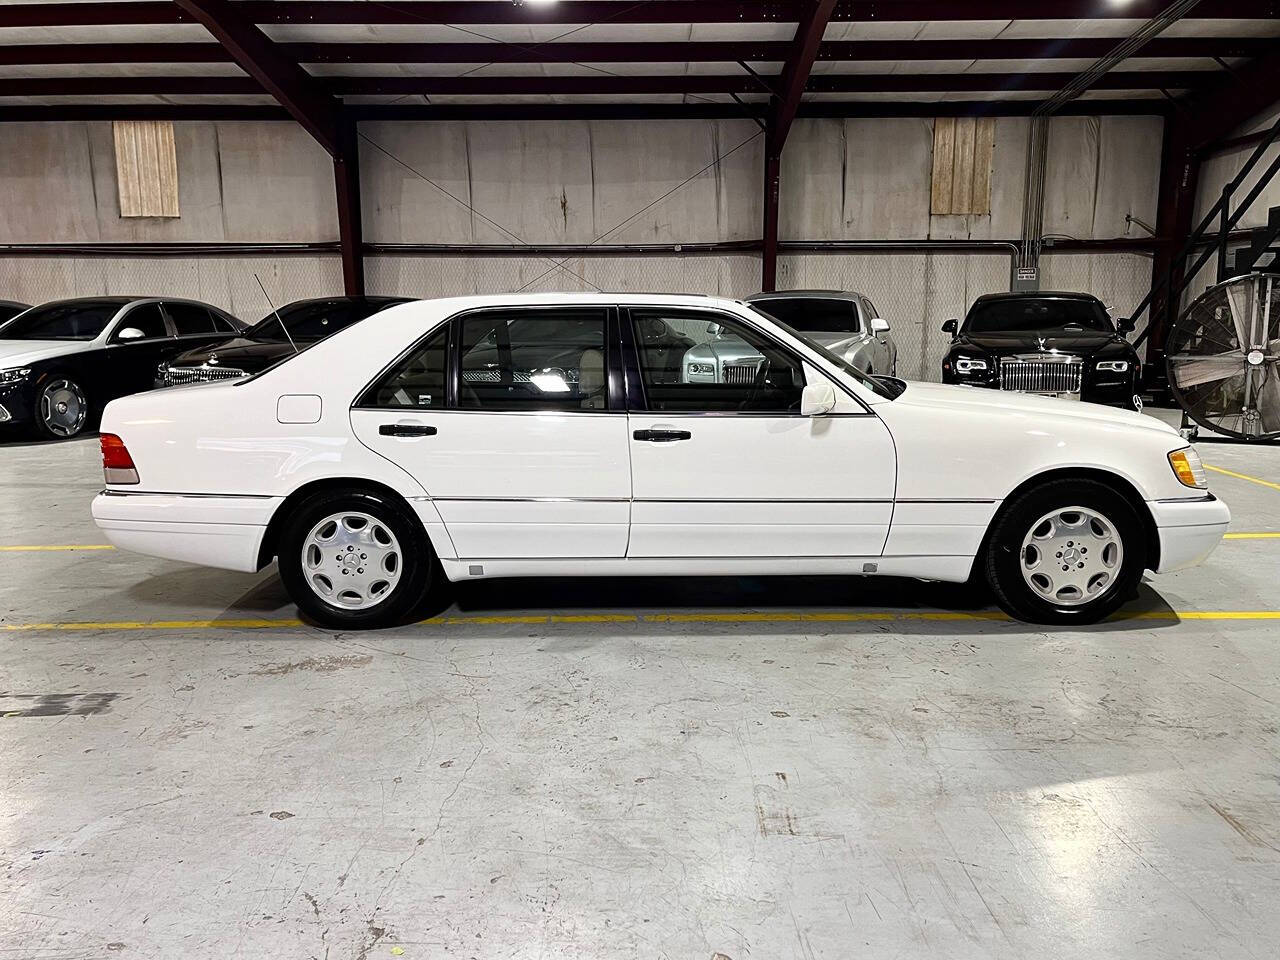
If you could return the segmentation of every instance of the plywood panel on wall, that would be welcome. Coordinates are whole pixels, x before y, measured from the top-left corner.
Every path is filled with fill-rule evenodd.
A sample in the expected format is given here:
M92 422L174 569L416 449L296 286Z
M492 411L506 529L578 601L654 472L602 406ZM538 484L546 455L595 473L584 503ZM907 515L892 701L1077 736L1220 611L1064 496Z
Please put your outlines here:
M991 211L991 175L995 141L995 118L943 117L935 119L931 193L931 214L936 215L988 215Z
M117 121L113 125L120 210L121 217L179 217L177 160L173 123L166 121Z

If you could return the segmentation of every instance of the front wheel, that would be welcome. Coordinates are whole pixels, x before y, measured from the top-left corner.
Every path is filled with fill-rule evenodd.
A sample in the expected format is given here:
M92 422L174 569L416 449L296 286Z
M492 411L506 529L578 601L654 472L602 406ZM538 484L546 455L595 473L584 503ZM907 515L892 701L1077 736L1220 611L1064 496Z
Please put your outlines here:
M61 374L55 373L36 388L34 420L37 431L43 437L49 439L68 439L79 435L88 423L90 408L85 391L75 380Z
M1142 522L1127 500L1106 485L1090 480L1051 481L1018 496L1001 514L993 528L985 559L985 575L1002 609L1023 621L1054 624L1086 624L1095 622L1116 611L1135 590L1146 564L1146 542Z
M279 545L278 564L282 581L301 612L320 625L341 628L374 628L400 624L423 598L433 578L435 558L421 523L405 506L381 494L356 490L344 490L320 494L302 503L287 520Z

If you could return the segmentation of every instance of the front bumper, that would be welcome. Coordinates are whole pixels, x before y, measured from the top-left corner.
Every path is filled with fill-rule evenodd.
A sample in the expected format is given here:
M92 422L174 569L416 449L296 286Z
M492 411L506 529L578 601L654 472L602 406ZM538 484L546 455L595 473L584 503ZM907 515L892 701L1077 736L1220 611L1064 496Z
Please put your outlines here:
M33 418L33 412L30 397L29 381L21 381L0 386L0 424L5 426L22 424L30 422Z
M1230 523L1230 511L1226 504L1211 494L1204 498L1191 500L1170 500L1152 501L1148 503L1158 532L1160 551L1159 563L1154 572L1166 573L1194 566L1204 561L1219 544Z
M121 549L155 557L244 572L257 572L260 549L270 518L283 499L278 497L230 497L126 492L109 490L96 496L90 509L95 522L110 542Z

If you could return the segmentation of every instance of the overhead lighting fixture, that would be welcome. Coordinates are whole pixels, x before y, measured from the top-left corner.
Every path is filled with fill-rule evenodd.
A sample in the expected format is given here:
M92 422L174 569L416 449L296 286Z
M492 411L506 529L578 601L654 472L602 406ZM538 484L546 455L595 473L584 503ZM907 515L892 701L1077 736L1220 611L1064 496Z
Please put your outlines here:
M559 0L516 0L516 5L524 5L537 7L554 5Z

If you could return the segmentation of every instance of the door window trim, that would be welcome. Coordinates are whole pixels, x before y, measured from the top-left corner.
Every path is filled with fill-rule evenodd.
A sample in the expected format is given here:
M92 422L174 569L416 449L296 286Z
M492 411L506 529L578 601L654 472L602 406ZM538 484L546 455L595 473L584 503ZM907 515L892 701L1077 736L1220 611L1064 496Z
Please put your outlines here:
M114 326L106 341L106 346L129 346L150 343L158 343L168 340L175 339L174 327L164 308L162 300L147 300L126 305L123 313L118 315L114 321ZM162 336L128 340L120 340L118 336L119 332L128 326L130 317L135 313L147 307L155 307L160 316L165 332Z
M516 415L625 416L628 412L624 390L624 375L622 369L621 323L618 306L614 304L565 303L561 304L541 304L489 305L464 310L452 315L433 327L387 364L357 392L349 409L387 412L399 410L417 410L421 416L446 411L451 413ZM603 310L606 319L604 341L605 355L607 410L583 410L533 407L506 410L483 407L463 407L459 405L461 379L462 323L468 318L489 313L510 313L520 311L554 311L575 310ZM440 331L442 327L447 327L445 350L445 405L438 408L398 408L359 403L373 388Z
M745 325L793 362L800 365L802 372L806 366L811 367L857 404L862 410L824 414L825 417L877 416L866 403L837 379L821 368L815 361L797 353L794 348L778 339L771 330L764 329L741 316L715 307L653 304L627 304L620 310L623 314L624 346L627 350L625 370L627 377L626 390L629 413L644 413L665 418L709 417L794 418L812 419L796 411L751 411L729 410L701 411L667 411L650 409L640 365L635 336L635 320L631 312L638 310L667 310L683 312L693 312L729 319L741 325Z

